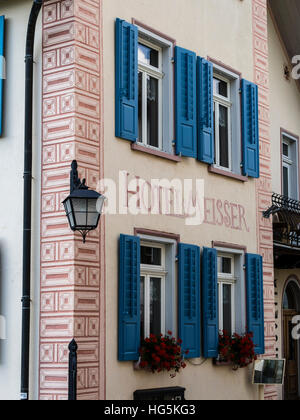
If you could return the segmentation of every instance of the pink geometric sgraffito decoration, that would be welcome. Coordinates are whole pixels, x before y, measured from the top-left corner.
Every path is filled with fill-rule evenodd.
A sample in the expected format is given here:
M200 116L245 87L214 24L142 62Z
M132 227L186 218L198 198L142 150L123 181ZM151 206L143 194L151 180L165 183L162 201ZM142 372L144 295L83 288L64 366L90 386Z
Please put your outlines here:
M254 82L259 86L259 116L260 138L260 177L256 182L257 210L257 227L258 251L263 257L264 264L263 268L264 288L265 341L265 357L270 358L275 357L275 321L273 251L273 233L271 219L268 221L262 217L262 212L271 206L272 187L271 176L271 150L270 127L269 104L269 80L268 57L267 1L265 0L252 0L253 24L254 77ZM270 400L278 399L276 386L265 386L265 399Z
M73 159L77 160L81 178L86 176L88 185L92 188L89 182L95 183L103 176L102 117L102 81L100 75L102 56L100 35L102 16L102 0L53 0L43 2L43 95L42 99L43 119L41 221L41 283L39 399L61 400L68 398L68 345L72 338L76 339L78 346L78 399L105 399L104 313L105 266L104 261L104 217L100 223L100 228L87 238L87 243L83 244L80 235L73 233L70 229L61 203L69 193L69 180L70 166Z

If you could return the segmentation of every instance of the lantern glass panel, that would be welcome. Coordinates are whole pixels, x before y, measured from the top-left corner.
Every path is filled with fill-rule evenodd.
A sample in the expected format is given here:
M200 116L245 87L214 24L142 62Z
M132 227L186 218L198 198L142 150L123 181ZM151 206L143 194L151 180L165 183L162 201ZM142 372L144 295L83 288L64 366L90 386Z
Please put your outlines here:
M68 218L71 229L73 229L75 228L75 224L72 210L71 201L69 197L64 203L65 210Z
M88 203L87 223L88 226L95 227L97 224L99 216L99 214L97 210L97 199L90 199L89 198Z
M96 209L97 207L97 212L98 212L100 216L102 213L104 202L106 198L104 195L100 195L97 200Z
M87 204L88 200L83 198L73 198L72 201L75 219L75 223L77 227L85 227L87 224Z

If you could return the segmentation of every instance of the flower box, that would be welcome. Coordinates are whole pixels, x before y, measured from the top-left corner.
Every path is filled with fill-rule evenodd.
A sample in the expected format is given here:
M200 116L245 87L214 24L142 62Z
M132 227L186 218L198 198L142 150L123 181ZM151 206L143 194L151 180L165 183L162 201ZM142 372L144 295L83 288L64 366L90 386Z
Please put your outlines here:
M236 333L230 336L225 330L219 336L219 356L216 360L216 366L229 365L233 365L233 370L246 367L253 362L257 358L254 351L255 347L253 341L253 335L251 332L240 335Z
M140 349L140 359L134 366L134 370L143 370L154 373L165 371L171 372L171 377L173 377L184 368L186 367L184 360L184 355L182 352L181 345L182 341L180 339L176 340L172 335L172 331L168 331L168 335L159 334L159 335L150 334L150 336L142 341ZM188 350L184 352L188 355Z

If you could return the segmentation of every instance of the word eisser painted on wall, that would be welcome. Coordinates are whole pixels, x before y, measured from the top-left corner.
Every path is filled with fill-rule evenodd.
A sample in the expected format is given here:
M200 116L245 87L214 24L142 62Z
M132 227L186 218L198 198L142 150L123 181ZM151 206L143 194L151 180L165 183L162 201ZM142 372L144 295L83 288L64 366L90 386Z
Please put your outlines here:
M225 200L205 197L205 185L203 179L174 179L170 180L166 179L153 179L147 181L138 176L130 176L130 173L126 171L119 171L119 185L117 186L115 181L111 179L104 179L99 182L98 189L107 199L104 210L104 214L139 215L164 215L184 219L186 225L194 226L203 224L211 224L219 227L223 226L230 229L249 232L246 215L246 210L243 205ZM118 192L118 207L117 204L117 190Z

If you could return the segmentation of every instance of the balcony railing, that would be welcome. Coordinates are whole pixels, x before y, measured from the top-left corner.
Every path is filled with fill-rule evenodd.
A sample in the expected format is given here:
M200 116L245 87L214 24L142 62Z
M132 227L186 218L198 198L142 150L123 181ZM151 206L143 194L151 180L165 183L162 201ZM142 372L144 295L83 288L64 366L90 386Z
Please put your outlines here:
M273 233L274 243L278 243L292 248L300 248L300 202L296 200L274 193L273 192L272 199L272 206L263 213L264 218L269 218L272 214L273 218Z

